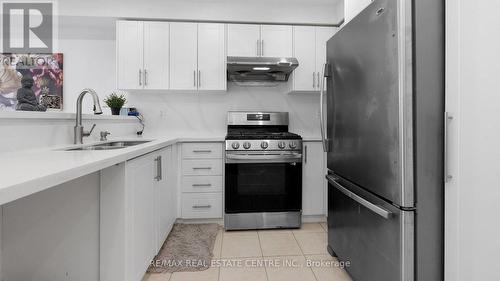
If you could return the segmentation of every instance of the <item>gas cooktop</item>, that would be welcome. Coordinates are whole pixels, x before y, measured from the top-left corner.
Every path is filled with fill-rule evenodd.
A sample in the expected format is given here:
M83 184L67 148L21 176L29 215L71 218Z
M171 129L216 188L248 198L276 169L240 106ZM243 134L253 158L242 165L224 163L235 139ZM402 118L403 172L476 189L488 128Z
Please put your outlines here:
M226 140L265 140L288 139L301 139L301 136L298 135L293 133L287 132L229 132L226 136Z

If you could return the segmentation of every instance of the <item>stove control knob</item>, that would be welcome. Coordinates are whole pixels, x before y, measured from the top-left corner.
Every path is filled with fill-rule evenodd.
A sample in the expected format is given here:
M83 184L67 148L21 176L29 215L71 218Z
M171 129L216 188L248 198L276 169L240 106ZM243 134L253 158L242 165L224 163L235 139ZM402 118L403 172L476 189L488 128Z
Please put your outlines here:
M251 143L249 142L245 142L243 145L244 148L246 149L250 149L251 145Z
M291 149L296 149L297 147L297 143L295 142L291 142L290 141L289 146Z
M264 141L264 142L261 143L261 148L263 149L267 149L268 147L268 143Z
M278 144L278 146L280 149L284 149L286 147L286 143L282 141L281 140Z
M232 146L232 148L236 150L237 149L239 149L240 145L238 142L233 142L231 146Z

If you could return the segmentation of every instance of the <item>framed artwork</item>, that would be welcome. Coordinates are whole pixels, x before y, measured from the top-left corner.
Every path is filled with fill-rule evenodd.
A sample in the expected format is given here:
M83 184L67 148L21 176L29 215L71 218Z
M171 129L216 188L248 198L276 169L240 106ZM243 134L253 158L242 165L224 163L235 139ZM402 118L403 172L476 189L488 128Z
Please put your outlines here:
M0 110L15 110L17 102L16 96L18 88L21 88L21 80L23 76L31 76L34 80L34 84L32 88L40 103L46 106L48 110L59 111L63 109L63 53L55 53L53 54L0 54Z

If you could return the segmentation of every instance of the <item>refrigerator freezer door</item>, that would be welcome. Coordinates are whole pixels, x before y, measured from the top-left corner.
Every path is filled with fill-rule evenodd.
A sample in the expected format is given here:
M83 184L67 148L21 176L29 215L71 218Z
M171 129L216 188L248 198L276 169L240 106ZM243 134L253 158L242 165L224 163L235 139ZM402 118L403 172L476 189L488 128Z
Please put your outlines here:
M330 176L328 187L328 249L331 254L338 257L339 261L350 262L350 266L346 268L354 281L372 281L376 280L391 281L414 281L414 249L413 245L414 227L414 212L401 210L360 188L354 187L341 179Z
M327 62L329 66L326 97L327 109L328 168L335 173L397 205L407 207L414 207L413 188L412 115L411 18L409 1L378 0L374 2L330 39L327 46Z

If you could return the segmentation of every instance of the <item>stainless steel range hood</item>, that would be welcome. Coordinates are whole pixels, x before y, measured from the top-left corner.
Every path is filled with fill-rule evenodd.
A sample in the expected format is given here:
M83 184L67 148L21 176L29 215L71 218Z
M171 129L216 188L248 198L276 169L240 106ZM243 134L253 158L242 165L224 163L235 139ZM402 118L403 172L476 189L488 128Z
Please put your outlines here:
M290 75L299 64L296 58L263 57L227 57L227 64L228 80L236 82L283 82L288 81Z

